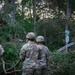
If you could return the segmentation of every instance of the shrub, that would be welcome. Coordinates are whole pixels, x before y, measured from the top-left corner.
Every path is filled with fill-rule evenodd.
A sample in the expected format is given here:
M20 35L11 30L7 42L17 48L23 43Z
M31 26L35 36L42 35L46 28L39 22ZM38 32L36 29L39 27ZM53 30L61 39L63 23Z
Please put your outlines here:
M50 58L49 67L48 65L47 75L75 75L75 54L71 52L66 53L64 52L53 52L52 54L51 52Z

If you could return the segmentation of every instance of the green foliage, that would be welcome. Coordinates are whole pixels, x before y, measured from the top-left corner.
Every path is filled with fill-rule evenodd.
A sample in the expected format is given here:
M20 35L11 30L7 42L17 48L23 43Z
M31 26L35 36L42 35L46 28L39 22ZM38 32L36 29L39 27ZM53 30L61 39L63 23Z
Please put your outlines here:
M57 49L59 48L57 47L63 47L61 46L65 45L65 39L64 41L65 34L64 33L65 29L64 26L65 28L64 24L65 26L65 21L64 20L54 19L42 19L44 20L40 20L38 23L37 28L38 35L43 35L45 37L46 41L47 44L51 51Z
M22 0L21 3L22 5L26 5L26 3L30 0Z
M10 14L13 9L13 6L11 6L11 0L0 0L0 4L4 4L0 11L0 15L3 20L6 21L6 24L3 24L3 26L0 26L0 42L3 46L5 51L5 53L4 57L3 57L6 63L6 67L8 68L14 66L17 61L19 58L19 52L21 44L18 44L19 42L20 41L16 42L17 40L15 39L20 39L25 40L25 35L26 37L27 32L33 31L34 27L32 13L29 12L32 12L32 8L33 0L22 0L20 4L16 2L18 0L15 0L15 8L14 12L15 16L15 20L14 27L11 27L11 16ZM42 1L47 2L43 4L41 0L37 0L36 3L38 6L37 5L37 10L39 10L39 14L44 11L46 11L45 8L48 9L46 8L50 9L48 11L49 16L51 14L55 15L54 16L53 20L52 18L39 20L40 18L38 14L36 14L36 21L39 21L37 25L37 34L39 35L43 35L45 37L46 41L46 45L49 47L50 51L56 51L56 50L64 45L65 45L65 36L64 31L65 33L65 28L66 22L64 18L65 14L64 12L66 9L66 0L44 0ZM70 52L66 54L67 53L61 53L55 52L51 54L50 59L49 65L48 72L49 75L75 75L75 69L74 71L75 65L74 67L75 63L75 55L74 53L70 53ZM73 17L73 21L70 17L70 21L69 30L71 31L70 36L70 42L73 41L75 41L75 22ZM75 0L70 0L70 11L72 11L71 16L75 9ZM2 64L0 61L0 74L2 70ZM21 64L23 63L20 63L17 67L17 69L21 68ZM30 13L27 15L23 14L25 13L28 12ZM14 38L15 42L14 44L13 40ZM44 13L46 16L47 11L46 13ZM75 49L75 47L73 48L71 49ZM24 9L27 8L27 10ZM21 7L22 5L22 9ZM63 13L63 17L62 15ZM0 75L2 75L1 73Z
M22 19L17 20L20 22L18 24L16 20L16 25L13 27L10 26L10 22L6 21L8 23L6 24L1 27L0 28L0 37L1 35L0 39L0 43L4 42L7 41L5 42L10 42L13 38L17 38L25 40L26 33L32 31L33 31L33 27L34 27L33 23L30 22L29 19L25 20L22 22Z
M53 51L59 48L60 48L65 45L65 27L66 23L64 19L59 19L55 18L53 19L44 19L39 21L37 27L37 32L38 34L36 35L43 35L44 36L46 40L46 44L49 48L52 52ZM74 21L70 22L69 28L70 32L70 33L69 37L70 35L70 41L68 42L72 42L75 41L75 36L74 32L75 34L74 28L75 30L75 21Z
M10 40L10 36L9 32L10 34L10 29L8 25L7 25L0 27L0 42L3 42L5 40L9 42Z
M75 0L71 0L69 1L70 3L70 8L72 12L75 11Z
M12 43L11 42L4 44L4 46L3 47L5 51L3 59L5 60L6 64L6 69L13 67L18 61L19 59L19 54L20 46L18 45L15 44L17 43ZM3 72L1 60L0 62L0 75L3 75L2 71ZM22 68L21 65L22 67L22 63L18 63L20 64L17 66L16 65L16 69L18 69L18 70ZM18 74L16 75L20 75L20 71L19 74L17 73ZM9 75L11 75L10 73ZM12 70L13 70L13 69L12 68ZM10 71L11 71L11 70L10 69ZM14 75L14 74L13 73L13 75Z
M4 60L5 59L11 61L16 60L14 59L18 59L18 52L19 52L16 47L14 43L6 43L4 48L5 52Z
M74 70L75 66L74 67L75 63L75 54L70 52L66 53L62 52L55 52L51 54L50 57L50 63L48 69L48 75L75 75L75 68Z

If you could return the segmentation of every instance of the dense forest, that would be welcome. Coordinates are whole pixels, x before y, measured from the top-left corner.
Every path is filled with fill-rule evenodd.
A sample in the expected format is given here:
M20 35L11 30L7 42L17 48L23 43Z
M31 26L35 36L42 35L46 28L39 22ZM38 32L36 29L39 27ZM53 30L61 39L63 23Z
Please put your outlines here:
M0 62L0 75L12 74L13 75L21 75L21 71L18 71L22 69L22 64L21 62L14 67L13 66L17 63L19 62L19 55L20 49L22 46L22 45L26 43L26 34L29 32L35 32L36 35L40 35L44 36L46 41L45 43L48 47L51 53L50 58L49 64L50 64L47 70L47 75L75 75L75 47L74 43L75 39L75 0L0 0L0 43L3 47L5 51L5 53L3 57L2 57L4 60L5 61L6 69L8 73L5 73L3 69L1 59ZM10 72L14 70L19 70L16 72ZM61 47L65 46L64 47L64 48ZM64 51L61 51L62 50Z

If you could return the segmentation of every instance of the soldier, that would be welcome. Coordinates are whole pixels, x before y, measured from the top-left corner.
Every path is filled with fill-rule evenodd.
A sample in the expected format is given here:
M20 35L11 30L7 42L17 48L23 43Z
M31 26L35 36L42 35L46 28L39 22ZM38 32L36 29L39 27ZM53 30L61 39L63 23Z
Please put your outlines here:
M39 52L38 50L39 54L38 57L38 61L37 62L41 70L40 69L41 75L45 75L46 72L45 72L48 66L49 55L49 51L48 47L45 46L44 43L45 45L45 40L43 36L38 36L36 39L36 41L38 45L37 45Z
M23 75L33 75L35 67L36 68L37 67L36 62L38 58L37 44L34 42L35 38L35 34L33 32L29 32L26 36L26 37L28 40L28 42L24 45L22 47L20 51L20 57L23 61L22 74Z
M0 57L4 54L4 50L1 44L0 46Z

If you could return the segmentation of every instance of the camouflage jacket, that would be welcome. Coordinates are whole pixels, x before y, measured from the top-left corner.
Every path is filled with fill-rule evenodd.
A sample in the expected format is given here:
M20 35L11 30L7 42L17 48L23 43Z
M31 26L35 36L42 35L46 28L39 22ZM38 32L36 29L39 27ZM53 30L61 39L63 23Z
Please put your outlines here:
M37 64L38 63L40 68L43 67L47 67L49 58L50 53L48 47L45 46L45 45L39 44L41 45L37 45L38 51L39 52L38 55L39 53L38 58Z
M37 66L36 63L36 62L38 59L38 53L37 44L33 43L35 42L29 41L28 42L28 43L22 46L21 50L20 51L20 58L23 59L23 69L28 68L33 68Z

